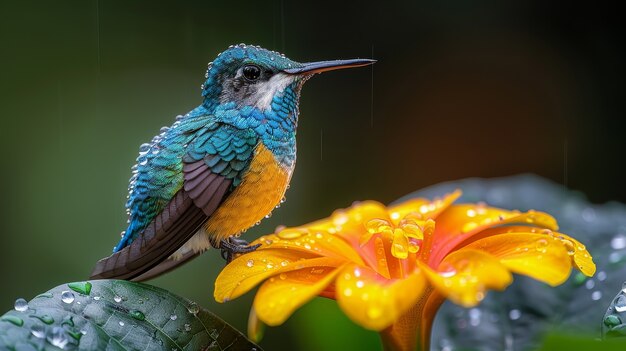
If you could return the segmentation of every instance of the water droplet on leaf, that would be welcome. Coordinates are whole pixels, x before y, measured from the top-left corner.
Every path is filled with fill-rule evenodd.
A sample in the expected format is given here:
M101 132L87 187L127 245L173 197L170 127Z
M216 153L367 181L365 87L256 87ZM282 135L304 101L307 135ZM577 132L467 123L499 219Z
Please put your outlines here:
M625 312L626 310L626 298L624 295L620 295L615 301L614 309L618 312Z
M54 346L64 349L67 344L68 344L69 340L63 328L61 327L55 326L55 327L51 329L51 330L46 337L47 341Z
M188 310L191 314L195 315L199 313L199 309L198 305L194 302L193 302L188 306Z
M521 311L517 309L513 309L509 311L509 319L514 320L518 320L521 316Z
M17 298L14 304L14 309L19 312L23 312L27 310L28 308L28 304L26 300L22 298Z
M614 327L621 324L622 322L619 316L611 315L607 315L604 319L603 321L604 325L610 328Z
M91 291L92 285L90 282L75 282L73 283L69 283L67 284L70 289L74 290L74 291L84 295L89 295Z
M0 316L0 320L3 321L8 322L20 327L23 326L24 323L22 319L18 317L10 315L6 315L1 317Z
M73 303L75 299L75 298L74 294L70 291L63 291L61 297L61 299L64 303L69 304Z
M45 337L45 328L43 325L39 324L35 324L31 326L31 334L37 338L41 338L40 339Z
M130 316L135 319L138 320L142 321L145 320L145 315L141 311L135 310L133 310L129 312Z

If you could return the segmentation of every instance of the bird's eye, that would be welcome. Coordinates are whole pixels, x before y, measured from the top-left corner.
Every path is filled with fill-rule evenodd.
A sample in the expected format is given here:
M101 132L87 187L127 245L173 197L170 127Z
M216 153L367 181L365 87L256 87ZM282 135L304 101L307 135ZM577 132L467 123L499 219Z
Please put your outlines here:
M261 74L261 70L258 66L254 65L247 65L243 67L243 72L242 70L243 75L246 79L250 81L254 81L258 80Z

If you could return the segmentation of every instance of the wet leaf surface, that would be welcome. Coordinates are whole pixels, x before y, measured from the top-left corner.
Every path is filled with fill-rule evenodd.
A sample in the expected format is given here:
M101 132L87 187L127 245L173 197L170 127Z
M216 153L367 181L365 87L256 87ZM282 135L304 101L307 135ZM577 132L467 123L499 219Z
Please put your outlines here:
M249 341L246 337L210 312L201 308L195 303L153 286L133 282L113 280L96 280L64 284L37 296L29 301L18 299L13 310L0 317L0 349L19 350L196 350L261 350L258 346Z

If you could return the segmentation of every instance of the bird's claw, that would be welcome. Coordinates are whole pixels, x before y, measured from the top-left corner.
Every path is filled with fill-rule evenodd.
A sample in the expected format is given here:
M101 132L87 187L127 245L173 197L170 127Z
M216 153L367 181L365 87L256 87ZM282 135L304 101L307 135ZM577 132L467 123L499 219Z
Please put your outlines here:
M262 244L251 245L245 240L230 236L229 238L221 240L219 246L221 250L221 255L224 260L229 263L234 259L237 254L243 254L251 252L256 250Z

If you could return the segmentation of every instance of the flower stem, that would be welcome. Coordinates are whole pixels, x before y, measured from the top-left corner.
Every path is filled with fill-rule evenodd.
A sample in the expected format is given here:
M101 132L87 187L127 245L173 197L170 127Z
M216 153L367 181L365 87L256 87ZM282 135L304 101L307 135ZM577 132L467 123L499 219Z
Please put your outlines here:
M445 299L445 298L435 291L429 286L424 293L422 298L405 314L389 327L380 332L384 351L426 351L430 350L430 338L432 325L437 311Z

